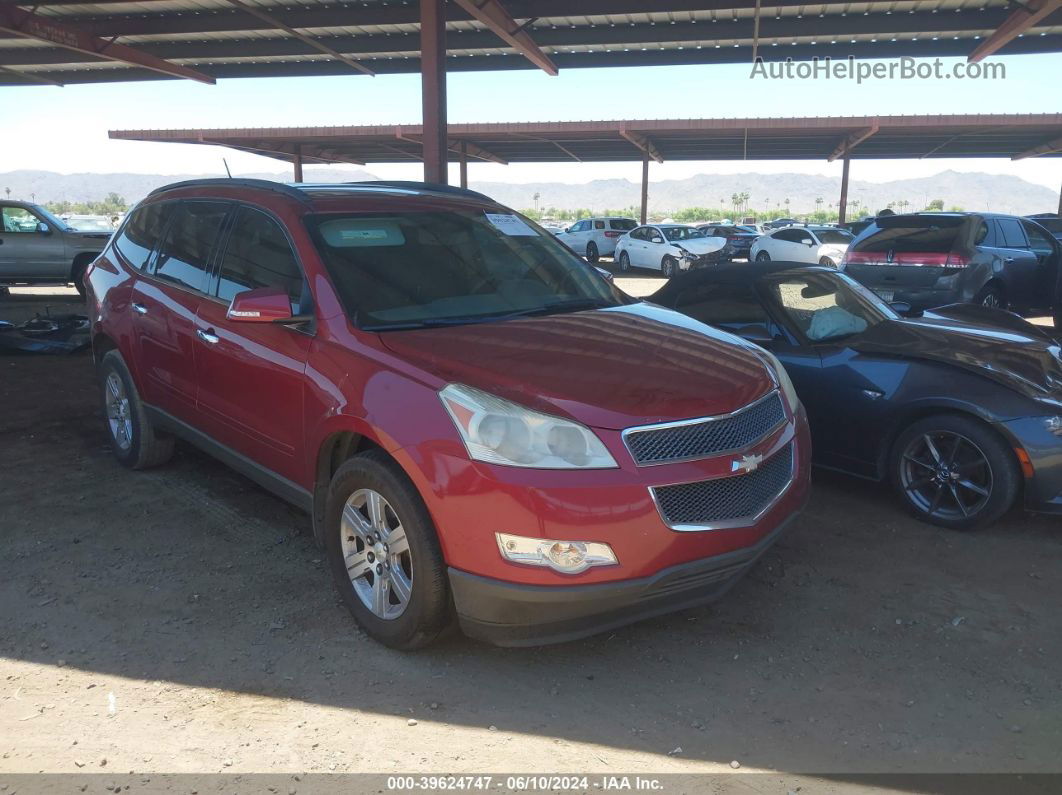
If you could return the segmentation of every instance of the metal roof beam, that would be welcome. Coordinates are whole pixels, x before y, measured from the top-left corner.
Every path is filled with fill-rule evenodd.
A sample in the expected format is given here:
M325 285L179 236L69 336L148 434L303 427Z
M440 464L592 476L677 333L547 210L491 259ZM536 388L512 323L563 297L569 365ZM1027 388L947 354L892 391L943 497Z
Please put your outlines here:
M1057 137L1013 155L1011 159L1016 160L1048 154L1062 152L1062 137Z
M0 4L0 31L6 31L15 35L48 43L105 60L120 62L173 77L189 79L208 84L215 84L214 78L194 70L159 58L134 48L115 42L116 36L108 40L96 36L89 32L18 7ZM52 80L46 76L23 75L32 80Z
M508 161L488 150L470 141L462 139L451 139L448 143L449 151L461 153L462 147L465 154L485 161L492 162L503 165L508 165Z
M239 0L226 0L232 5L279 30L283 31L310 47L343 63L364 74L375 76L374 72L357 61L325 45L313 38L284 23L271 14L256 6L249 5Z
M624 129L619 130L620 136L648 155L648 156L660 164L664 162L663 156L650 138L642 134Z
M1003 23L969 55L968 62L975 63L994 54L1014 39L1025 32L1052 13L1062 7L1062 0L1027 0L1023 3L1012 3L1017 7Z
M859 144L866 140L878 132L880 126L876 123L868 127L844 137L828 157L826 162L832 162L838 158L846 156Z
M497 0L454 0L457 4L475 19L485 25L510 46L548 74L555 77L558 73L558 69L551 59L543 52L523 27L518 25L513 18Z

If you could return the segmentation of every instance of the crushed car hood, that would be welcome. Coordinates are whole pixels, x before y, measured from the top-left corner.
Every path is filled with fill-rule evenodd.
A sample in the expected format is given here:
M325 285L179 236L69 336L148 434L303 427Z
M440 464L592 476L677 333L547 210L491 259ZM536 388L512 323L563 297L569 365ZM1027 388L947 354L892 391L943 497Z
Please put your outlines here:
M1062 398L1062 362L1059 344L1043 331L1012 313L994 309L962 304L944 307L925 313L922 317L879 323L848 342L849 346L860 352L918 358L951 364L995 381L1033 398L1046 396Z
M543 412L565 416L591 426L611 429L732 412L768 392L775 385L762 359L751 344L673 311L643 303L619 307L471 325L380 333L381 343L408 361L446 381L470 385Z
M725 246L727 242L726 238L720 237L708 237L704 238L695 238L672 242L675 246L696 255L702 255L716 252L720 250Z

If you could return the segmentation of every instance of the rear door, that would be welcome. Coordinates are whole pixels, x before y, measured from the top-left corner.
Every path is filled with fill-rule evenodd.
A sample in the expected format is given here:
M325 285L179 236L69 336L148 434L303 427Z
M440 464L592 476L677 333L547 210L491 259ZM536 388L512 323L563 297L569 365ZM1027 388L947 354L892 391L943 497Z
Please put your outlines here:
M1006 285L1008 303L1017 308L1029 308L1037 303L1038 275L1038 258L1031 248L1023 226L1017 218L1003 218L995 218L997 234L998 256L1002 258L1004 281Z
M47 222L28 209L20 206L0 204L0 278L53 279L69 273L70 265L66 260L62 230L49 228L47 232L39 231L39 224Z
M232 298L243 291L264 287L281 287L290 295L294 315L312 311L303 272L291 242L280 223L268 213L248 206L239 207L219 260L209 297L202 299L196 315L195 363L198 386L198 407L206 432L222 444L295 483L302 480L304 370L312 336L296 328L281 325L229 321L226 316Z
M1048 309L1054 304L1059 265L1059 243L1047 231L1037 224L1026 220L1021 221L1029 243L1029 249L1037 259L1034 294L1027 308Z
M168 220L163 240L147 270L137 281L132 291L131 306L133 310L138 362L145 401L187 423L197 425L195 356L197 348L195 318L207 285L208 275L222 227L232 206L231 201L183 200L167 204L163 211ZM159 218L144 218L144 223L157 223Z

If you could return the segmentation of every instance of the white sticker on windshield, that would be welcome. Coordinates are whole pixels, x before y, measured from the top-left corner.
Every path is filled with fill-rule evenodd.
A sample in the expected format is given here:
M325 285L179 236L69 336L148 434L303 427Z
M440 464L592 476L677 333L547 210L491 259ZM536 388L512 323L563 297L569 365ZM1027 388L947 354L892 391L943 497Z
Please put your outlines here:
M513 236L536 236L539 234L521 219L513 214L499 214L485 213L486 217L490 223L506 235Z

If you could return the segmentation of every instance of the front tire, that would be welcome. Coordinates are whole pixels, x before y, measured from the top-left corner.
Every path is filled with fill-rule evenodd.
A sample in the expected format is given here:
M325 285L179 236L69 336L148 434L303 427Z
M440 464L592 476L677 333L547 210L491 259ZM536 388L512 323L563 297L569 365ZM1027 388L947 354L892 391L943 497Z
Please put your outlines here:
M974 418L950 414L941 414L920 420L901 433L894 444L890 464L894 488L910 512L923 521L955 530L971 530L989 525L1008 511L1015 501L1020 486L1020 474L1012 452L1001 437L985 423Z
M618 261L619 269L622 272L629 272L631 268L631 265L628 253L625 251L621 251Z
M762 250L757 253L755 260L757 262L767 262L771 260L771 258L768 252Z
M586 258L589 263L593 264L598 262L600 258L599 252L596 243L591 242L587 244L586 253Z
M399 467L381 450L358 454L339 467L330 484L326 505L325 548L333 578L344 604L367 634L385 646L410 651L431 644L451 623L451 601L446 570L433 522L419 494Z
M123 465L131 469L143 469L161 465L171 458L174 447L174 438L157 432L146 412L130 373L120 353L116 350L110 350L103 356L98 370L108 431L115 457Z
M673 277L677 271L677 262L672 256L665 256L662 261L661 266L662 274L664 278L669 279Z

